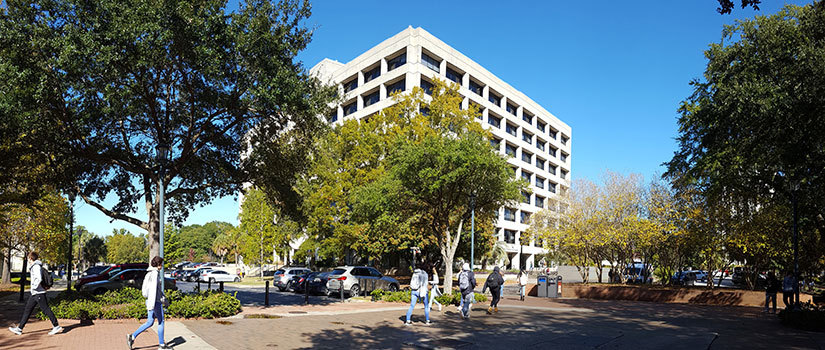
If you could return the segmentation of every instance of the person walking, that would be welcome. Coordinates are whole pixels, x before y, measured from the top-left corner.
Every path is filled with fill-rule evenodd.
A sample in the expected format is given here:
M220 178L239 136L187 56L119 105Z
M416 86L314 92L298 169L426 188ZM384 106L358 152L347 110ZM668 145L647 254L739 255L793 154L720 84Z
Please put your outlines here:
M794 287L795 279L790 271L786 271L783 281L782 285L783 295L783 303L785 304L785 308L788 309L793 306L795 302L794 293Z
M519 273L518 277L518 281L520 292L519 291L520 296L520 300L523 301L525 300L526 292L526 287L528 280L528 275L526 271L523 270Z
M151 266L146 270L148 271L144 278L142 286L142 294L146 299L145 303L147 310L147 321L142 325L132 334L127 334L127 344L131 350L136 337L149 328L154 324L156 318L158 322L158 328L159 350L165 350L173 348L165 344L164 337L164 310L163 310L165 298L161 283L163 283L163 276L159 276L159 269L163 263L163 258L156 256L151 260Z
M438 287L439 281L439 277L437 271L437 269L434 264L431 270L432 274L432 278L431 282L430 282L432 286L430 290L429 301L429 309L432 309L432 304L434 303L438 304L439 311L443 310L442 309L442 304L436 300L436 297L442 295Z
M493 272L489 274L482 289L482 293L486 292L486 289L489 288L491 292L491 302L490 306L487 311L488 314L492 314L494 312L498 312L497 306L500 299L500 289L503 285L504 281L500 273L500 268L495 266Z
M34 252L30 252L27 257L30 266L29 273L31 282L30 295L25 306L21 319L17 327L9 327L8 330L17 335L21 335L26 324L35 306L39 306L42 311L49 319L53 326L52 330L47 333L50 335L54 335L63 331L49 305L46 290L52 286L48 282L43 280L43 274L47 272L42 266L38 253ZM21 283L25 283L25 272L21 277Z
M471 271L469 263L463 263L462 270L459 274L458 279L461 296L460 313L463 319L467 320L471 317L469 313L471 304L474 302L474 290L477 285L473 271Z
M419 299L423 299L423 302L425 310L425 324L431 324L429 314L430 310L428 296L428 276L425 270L429 269L426 263L422 264L422 268L415 269L410 283L411 297L410 306L406 314L406 320L405 325L411 325L411 316L414 308Z
M774 272L770 271L767 276L766 285L766 292L765 307L764 312L769 312L769 302L773 302L773 313L776 313L777 307L777 293L779 289L779 282Z

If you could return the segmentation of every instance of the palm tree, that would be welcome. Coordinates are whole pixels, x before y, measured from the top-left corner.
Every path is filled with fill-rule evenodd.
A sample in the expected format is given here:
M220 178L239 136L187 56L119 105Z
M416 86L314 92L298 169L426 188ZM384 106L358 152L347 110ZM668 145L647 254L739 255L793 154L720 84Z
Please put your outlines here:
M485 270L487 269L487 264L488 260L493 262L504 261L504 265L509 264L510 260L506 251L506 246L504 241L497 241L490 251L483 256L482 263L482 269Z

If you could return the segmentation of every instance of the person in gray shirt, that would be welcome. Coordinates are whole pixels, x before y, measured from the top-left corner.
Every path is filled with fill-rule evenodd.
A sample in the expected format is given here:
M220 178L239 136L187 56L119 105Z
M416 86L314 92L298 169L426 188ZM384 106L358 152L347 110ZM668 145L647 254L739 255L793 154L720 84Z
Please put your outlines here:
M17 327L8 327L13 334L21 335L23 329L32 313L35 306L39 306L43 312L49 319L53 326L52 330L47 334L52 335L62 332L63 328L59 326L56 318L49 306L46 294L46 288L43 288L41 271L42 267L42 263L39 259L39 255L35 252L29 252L28 257L30 266L31 294L27 302L20 322ZM25 279L25 274L22 274L21 279Z

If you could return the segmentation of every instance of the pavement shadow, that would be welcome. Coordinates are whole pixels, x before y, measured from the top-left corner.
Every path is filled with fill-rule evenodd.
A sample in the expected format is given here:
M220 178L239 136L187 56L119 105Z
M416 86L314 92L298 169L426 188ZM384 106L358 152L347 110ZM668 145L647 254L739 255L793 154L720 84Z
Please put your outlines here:
M178 336L167 342L167 345L174 347L180 346L187 342L186 341L182 336Z

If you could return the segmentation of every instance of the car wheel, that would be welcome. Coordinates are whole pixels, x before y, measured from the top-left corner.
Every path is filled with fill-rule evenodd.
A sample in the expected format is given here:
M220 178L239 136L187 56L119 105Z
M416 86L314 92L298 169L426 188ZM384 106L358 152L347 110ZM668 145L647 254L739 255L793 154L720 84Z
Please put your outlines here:
M357 284L355 284L351 287L350 292L350 296L353 297L358 296L360 292L360 286Z
M284 292L285 290L285 288L280 286L278 286L278 288L280 292Z
M398 291L398 286L394 284L390 284L389 289L390 292L394 292Z
M214 278L210 278L209 281L211 283L215 283L215 279Z
M240 282L240 278L239 277L235 277L234 280L234 282Z

